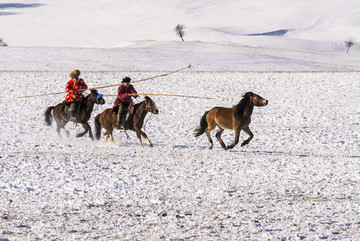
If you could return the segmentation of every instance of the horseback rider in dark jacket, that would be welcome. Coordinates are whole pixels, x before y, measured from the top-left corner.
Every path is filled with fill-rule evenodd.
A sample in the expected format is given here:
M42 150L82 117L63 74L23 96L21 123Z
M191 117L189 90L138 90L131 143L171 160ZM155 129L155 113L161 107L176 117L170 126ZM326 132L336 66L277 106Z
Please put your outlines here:
M126 111L130 106L131 104L131 97L134 96L134 98L137 98L137 93L133 86L133 85L130 84L131 78L127 77L124 77L122 81L120 86L119 86L117 91L118 93L114 103L113 109L118 106L117 115L117 125L121 128L125 121Z

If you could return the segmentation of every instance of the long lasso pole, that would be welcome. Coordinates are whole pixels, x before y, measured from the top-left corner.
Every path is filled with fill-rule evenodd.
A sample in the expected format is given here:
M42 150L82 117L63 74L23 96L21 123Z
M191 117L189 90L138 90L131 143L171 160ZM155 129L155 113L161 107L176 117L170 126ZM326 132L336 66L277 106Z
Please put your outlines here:
M217 98L213 97L195 96L188 95L170 94L152 93L138 93L136 94L130 94L130 96L142 95L146 95L163 96L168 96L177 97L192 98L209 99L219 100L234 99L232 98ZM116 95L102 95L105 96L118 96ZM239 97L235 97L233 98L237 98Z
M185 69L190 68L192 67L190 63L189 65L183 68L173 71L163 74L147 78L133 81L133 83L140 82L144 81L161 77L173 74L181 71ZM16 98L25 98L34 97L43 96L52 95L68 93L65 91L61 92L58 92L42 94L33 95L25 96L19 96ZM99 89L111 87L118 86L121 84L115 84L113 85L101 86L94 88L88 88L91 89ZM85 91L84 89L83 91Z
M172 74L179 72L188 68L191 68L192 67L190 63L189 65L185 67L174 71L159 75L143 79L132 81L132 83L135 83L144 81L153 79L166 76ZM119 86L119 84L115 84L113 85L101 86L94 89L98 89L112 87Z

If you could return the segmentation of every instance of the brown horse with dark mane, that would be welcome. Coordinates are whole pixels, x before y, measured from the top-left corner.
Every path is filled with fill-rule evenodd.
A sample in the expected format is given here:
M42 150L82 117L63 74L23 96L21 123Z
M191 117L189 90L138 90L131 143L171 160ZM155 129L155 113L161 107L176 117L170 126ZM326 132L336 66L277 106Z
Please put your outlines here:
M215 107L205 113L202 117L200 123L200 127L196 128L194 133L196 137L206 133L209 141L209 147L211 150L213 146L213 142L210 135L210 132L215 129L216 126L218 126L218 130L216 134L216 137L224 150L232 149L238 142L239 140L240 131L242 130L249 135L249 138L242 142L241 146L248 144L253 137L253 133L251 131L249 127L254 106L266 106L268 103L268 101L260 96L251 92L246 92L243 96L239 103L231 108L219 107ZM235 134L235 138L232 144L226 147L221 137L222 132L223 133L224 129L232 129Z
M85 131L76 135L77 138L84 136L88 132L91 139L94 140L90 125L88 123L89 118L90 120L92 109L93 111L94 104L98 104L102 105L105 104L105 100L103 99L101 93L100 95L96 89L92 89L90 94L87 95L81 103L80 107L79 114L73 122L77 123L81 123ZM52 123L52 118L54 118L57 125L57 131L60 137L61 135L60 131L63 127L68 137L70 135L68 130L65 129L65 125L70 121L69 116L66 110L67 105L63 102L55 106L49 106L45 112L45 121L49 127ZM52 115L50 114L52 110Z
M155 114L158 114L158 109L153 101L147 96L145 96L145 100L139 103L135 104L132 116L125 122L124 127L125 130L131 130L136 132L138 142L141 148L143 145L141 139L141 135L145 139L149 146L152 147L152 144L145 133L141 129L144 123L144 120L148 112ZM114 129L121 129L117 123L117 117L116 113L111 108L104 110L101 114L97 115L95 119L96 139L100 139L101 133L101 127L103 126L106 131L104 135L105 142L109 139L113 144L114 142L113 136L112 134Z

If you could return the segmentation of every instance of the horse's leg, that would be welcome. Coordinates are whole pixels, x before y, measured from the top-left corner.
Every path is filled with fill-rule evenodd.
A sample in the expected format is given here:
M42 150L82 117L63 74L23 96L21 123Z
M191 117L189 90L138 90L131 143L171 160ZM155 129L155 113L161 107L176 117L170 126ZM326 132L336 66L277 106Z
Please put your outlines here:
M88 127L88 130L90 139L94 141L94 139L91 127L88 123L86 123Z
M247 133L249 136L249 138L242 142L241 146L243 146L249 143L250 141L253 137L254 136L249 127L247 127L243 129L245 133Z
M115 143L115 141L114 141L112 133L113 133L113 130L110 126L110 130L109 128L106 128L106 132L104 136L104 138L107 142L108 138L114 145Z
M61 129L64 129L68 138L70 136L70 132L64 128L67 123L68 122L61 119L56 118L55 120L57 125L57 132L60 138L61 138Z
M80 133L76 135L76 138L83 137L88 131L88 127L90 126L86 123L81 123L84 129L84 132Z
M104 135L104 139L107 143L109 136L109 135L107 131L106 131Z
M63 128L66 133L66 136L69 137L70 137L70 132L66 129L65 129L64 125L65 127L65 123L62 128Z
M213 142L211 137L210 134L211 131L207 131L204 133L206 133L209 143L209 149L212 149L213 147Z
M94 141L94 138L92 132L91 126L89 124L89 135L90 139Z
M231 145L227 146L226 150L227 149L232 149L237 143L238 145L240 133L241 130L239 126L238 129L237 127L234 131L235 138L234 141Z
M222 132L223 134L224 128L223 130L220 126L216 134L216 138L217 138L221 145L224 150L227 150L226 146L221 138Z
M106 129L106 131L104 135L104 139L106 143L109 139L113 144L115 144L115 142L113 138L112 131L113 133L113 129L110 130Z
M144 147L143 146L141 139L141 134L137 132L136 131L137 138L138 144L139 142L140 147Z
M113 138L112 131L109 135L109 138L112 143L115 144L115 142Z
M210 133L216 126L214 122L208 122L208 126L205 132L207 136L209 143L209 149L212 149L213 147L213 141L211 137Z
M66 128L65 130L65 125L69 122L63 119L61 119L59 120L60 130L61 128L64 129L65 132L67 137L70 137L70 133Z
M61 138L61 128L63 128L58 122L57 125L57 132L60 138Z
M87 123L81 123L84 129L84 132L80 133L76 135L77 138L82 137L88 132L89 132L89 135L92 140L94 140L94 138L91 130L91 126L86 122Z
M140 146L140 147L144 147L143 146L141 139L141 135L144 138L147 143L149 147L153 147L152 143L151 142L147 136L146 133L144 133L140 128L136 128L136 126L134 129L137 135L137 140Z

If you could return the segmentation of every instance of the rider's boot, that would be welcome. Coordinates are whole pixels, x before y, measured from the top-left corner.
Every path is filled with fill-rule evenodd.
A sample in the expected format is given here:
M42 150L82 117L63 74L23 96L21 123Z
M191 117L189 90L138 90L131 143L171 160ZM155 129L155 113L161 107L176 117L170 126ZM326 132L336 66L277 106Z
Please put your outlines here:
M124 127L124 122L125 122L124 118L124 114L117 114L117 119L116 126L117 124L118 128L123 129Z
M117 116L117 121L116 126L117 124L118 128L123 129L124 127L124 110L125 108L123 104L121 104L120 106L119 104Z
M78 111L77 104L74 102L72 102L69 107L68 112L70 122L71 121L75 121L77 119L78 115Z

